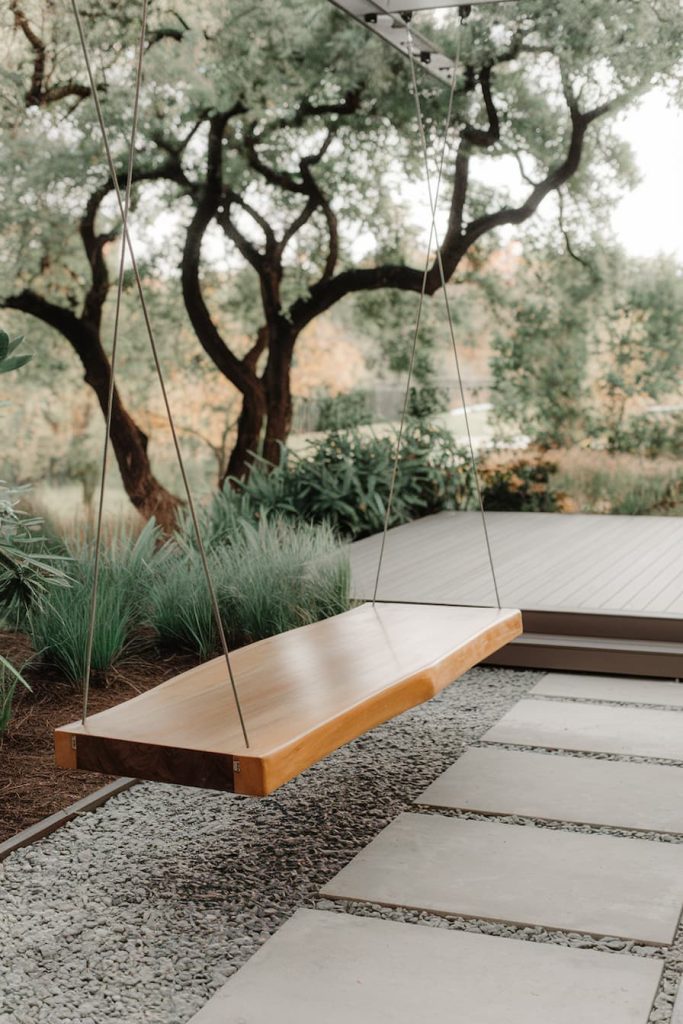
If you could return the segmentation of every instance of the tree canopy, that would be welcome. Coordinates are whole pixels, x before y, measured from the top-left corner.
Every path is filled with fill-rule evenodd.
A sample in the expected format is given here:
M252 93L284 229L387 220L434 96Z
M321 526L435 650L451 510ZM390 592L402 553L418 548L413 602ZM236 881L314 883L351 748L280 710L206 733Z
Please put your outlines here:
M265 5L243 0L197 5L184 1L153 3L146 49L139 138L135 156L133 230L154 273L176 277L198 345L243 397L238 436L224 472L242 474L250 451L262 446L266 459L274 459L291 421L290 369L297 339L306 325L349 295L389 288L418 293L422 283L419 249L408 213L397 197L397 177L420 180L423 166L406 61L321 0L273 0ZM680 100L683 11L677 0L520 0L474 11L462 33L462 66L455 93L455 129L450 133L440 200L446 224L440 250L446 277L453 280L473 248L489 245L497 229L527 222L548 197L562 195L563 223L579 238L599 221L620 187L634 176L628 150L614 130L615 114L656 85ZM110 376L101 323L113 280L112 247L119 223L73 25L46 0L11 0L0 26L11 42L0 91L3 117L0 151L5 172L0 183L0 302L46 322L69 341L102 405ZM129 3L94 1L83 16L121 184L125 178L138 14ZM111 438L129 495L144 514L174 507L146 463L146 438L118 396ZM253 276L258 304L248 347L235 344L238 331L218 315L204 286L209 273L243 267ZM448 101L447 91L426 77L419 85L432 156L438 146ZM506 190L482 184L483 162L498 160L515 169ZM455 10L429 27L449 51L454 53ZM441 276L435 259L427 277L427 294L438 292Z

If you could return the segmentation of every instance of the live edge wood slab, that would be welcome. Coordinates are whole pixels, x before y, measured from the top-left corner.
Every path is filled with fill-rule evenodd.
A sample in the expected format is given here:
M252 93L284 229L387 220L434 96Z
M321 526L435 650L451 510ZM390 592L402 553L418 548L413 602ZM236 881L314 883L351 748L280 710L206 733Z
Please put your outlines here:
M232 653L231 660L250 741L247 748L241 732L223 658L218 658L174 678L118 706L56 730L54 741L58 766L261 796L267 795L334 750L377 725L435 696L460 675L522 633L521 612L486 608L366 603L344 614L254 643Z

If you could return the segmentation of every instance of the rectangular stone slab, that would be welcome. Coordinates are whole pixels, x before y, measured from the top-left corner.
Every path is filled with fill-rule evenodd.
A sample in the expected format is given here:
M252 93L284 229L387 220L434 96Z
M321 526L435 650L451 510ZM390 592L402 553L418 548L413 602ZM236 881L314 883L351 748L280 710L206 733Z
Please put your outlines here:
M192 1020L191 1024L412 1024L634 1024L646 1024L661 975L661 964L651 959L609 954L331 913L299 910Z
M522 700L482 737L485 741L527 746L552 748L572 751L609 753L683 761L683 716L681 712L639 708L614 707L558 701Z
M425 911L626 938L654 944L669 944L673 939L683 900L683 846L633 839L451 818L432 814L402 814L323 888L328 897L419 909Z
M530 693L535 695L611 701L622 703L655 704L683 708L683 684L675 682L613 676L585 675L566 673L549 673L543 677Z
M683 833L683 768L630 762L622 762L490 748L471 748L416 799L417 803L440 807L455 808L489 814L521 815L535 818L658 832Z

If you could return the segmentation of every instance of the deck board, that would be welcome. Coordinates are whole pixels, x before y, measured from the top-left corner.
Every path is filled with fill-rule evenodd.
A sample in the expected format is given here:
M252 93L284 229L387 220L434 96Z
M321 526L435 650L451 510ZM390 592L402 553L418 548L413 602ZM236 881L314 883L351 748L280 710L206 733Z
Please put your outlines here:
M506 606L539 611L570 611L675 616L683 615L683 519L672 517L646 517L493 512L486 515L502 603ZM378 593L379 600L492 604L494 595L479 514L474 512L444 512L389 531ZM364 599L372 598L380 539L372 536L351 546L354 596Z

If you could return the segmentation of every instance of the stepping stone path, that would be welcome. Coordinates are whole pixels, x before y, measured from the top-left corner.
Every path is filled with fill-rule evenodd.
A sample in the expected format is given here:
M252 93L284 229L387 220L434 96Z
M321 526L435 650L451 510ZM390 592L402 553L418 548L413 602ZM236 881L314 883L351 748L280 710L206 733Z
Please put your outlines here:
M325 912L299 910L193 1019L191 1024L322 1024L416 1024L443 1024L457 1021L486 1024L644 1024L652 1005L661 973L661 964L653 960L558 947Z
M661 978L663 960L381 920L376 917L299 910L192 1020L191 1024L272 1024L343 1024L353 1019L358 1024L435 1024L454 1019L484 1024L647 1024ZM657 945L672 943L683 906L683 844L423 813L401 814L324 887L323 895L338 899L619 938ZM489 747L470 749L417 799L417 804L467 811L683 835L683 768ZM483 742L683 761L683 713L642 707L611 707L580 700L662 705L683 710L682 684L552 673L484 735ZM679 994L670 1024L683 1024L683 992Z
M532 695L595 700L622 703L652 704L683 708L683 684L658 680L582 675L563 673L548 673L531 691Z
M642 708L612 707L587 703L534 700L522 700L482 737L484 741L533 747L656 758L683 762L683 714L678 711L667 711Z
M540 828L450 818L432 814L403 814L390 824L323 889L324 897L369 902L446 914L552 928L664 944L673 941L683 899L683 846Z
M471 748L450 768L416 799L418 804L498 815L509 815L635 830L683 834L683 768L649 764L489 748Z

